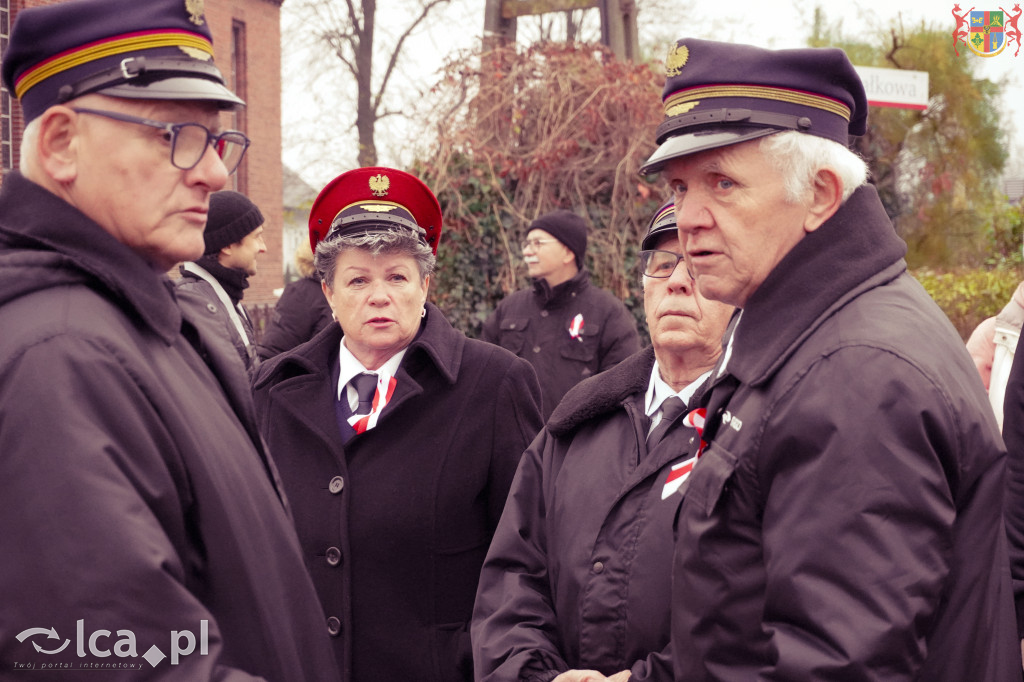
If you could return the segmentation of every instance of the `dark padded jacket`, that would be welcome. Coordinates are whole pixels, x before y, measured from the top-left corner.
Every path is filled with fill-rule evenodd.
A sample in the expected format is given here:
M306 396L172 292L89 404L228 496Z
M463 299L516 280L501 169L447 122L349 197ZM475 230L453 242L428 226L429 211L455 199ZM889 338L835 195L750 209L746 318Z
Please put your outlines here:
M301 557L297 537L256 428L248 383L237 354L197 310L176 306L171 281L73 207L16 173L10 173L0 189L0 481L0 591L4 599L0 625L0 677L7 679L16 661L69 665L56 674L72 679L248 680L338 680L324 618ZM187 649L187 630L193 635L194 650L174 663L170 646L175 631L181 649ZM56 640L39 635L20 640L17 635L33 627L54 628ZM39 655L34 646L55 649L69 641L59 654ZM133 634L136 656L127 655L126 631ZM89 663L138 667L80 668ZM75 635L80 622L84 640Z
M897 237L872 186L859 188L831 219L797 243L750 297L737 324L731 358L709 387L704 438L709 444L674 503L680 505L672 593L672 646L677 680L888 680L1020 682L1021 675L1002 510L1006 452L977 372L953 326L905 268L903 242Z
M500 345L530 362L536 371L543 393L543 415L546 420L568 390L583 379L608 369L640 349L635 320L620 300L591 284L587 271L581 271L572 279L551 289L543 279L536 280L532 289L517 291L502 300L483 326L481 339ZM583 327L575 338L569 330L577 315L582 316Z
M483 569L474 615L473 641L477 680L489 682L547 682L568 669L593 669L609 675L629 668L633 681L672 680L669 640L671 572L675 507L661 502L671 470L686 458L693 429L678 425L649 453L646 442L649 421L643 405L655 358L650 346L607 371L582 382L569 391L521 461L506 507Z

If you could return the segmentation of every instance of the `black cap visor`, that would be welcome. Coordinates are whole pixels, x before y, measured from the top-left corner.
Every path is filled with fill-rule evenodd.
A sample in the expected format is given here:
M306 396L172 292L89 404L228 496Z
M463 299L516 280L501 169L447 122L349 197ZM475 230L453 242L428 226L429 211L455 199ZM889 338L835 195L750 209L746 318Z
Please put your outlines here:
M781 132L780 128L770 127L731 126L725 127L706 128L698 131L672 136L665 140L639 170L640 175L648 175L661 171L668 161L684 156L721 147L727 146Z
M133 99L183 100L210 101L217 102L224 109L233 109L245 106L245 102L221 84L206 78L181 76L152 81L146 84L124 83L99 90L101 94L114 97Z

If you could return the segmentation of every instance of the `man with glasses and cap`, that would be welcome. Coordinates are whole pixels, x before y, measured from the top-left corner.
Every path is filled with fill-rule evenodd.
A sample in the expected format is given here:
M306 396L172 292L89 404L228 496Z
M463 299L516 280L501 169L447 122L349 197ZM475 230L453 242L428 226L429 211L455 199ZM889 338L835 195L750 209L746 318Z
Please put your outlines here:
M543 416L547 418L567 391L582 380L607 369L639 350L639 338L633 316L620 300L591 283L584 263L587 245L587 223L572 211L557 210L541 216L532 222L522 245L522 252L533 284L531 288L517 291L502 300L483 325L481 339L500 345L530 362L536 371L543 391Z
M173 0L78 0L19 11L2 62L3 83L20 101L25 123L19 170L5 176L0 193L0 520L4 551L0 579L4 602L0 630L0 678L44 665L72 675L83 669L104 678L337 680L326 624L305 566L276 471L258 436L248 384L234 349L192 309L178 306L166 272L178 262L202 256L210 194L222 188L242 159L249 140L242 132L220 130L219 113L244 103L227 89L217 68L202 4Z
M568 392L523 458L481 574L472 632L477 680L486 681L584 682L588 676L608 674L619 680L670 682L673 678L669 636L674 508L661 502L683 483L694 460L686 451L695 428L683 423L687 404L694 399L722 351L721 340L734 307L701 297L682 260L673 206L670 202L655 214L641 245L644 306L652 344L603 373L583 381Z
M679 508L672 589L672 648L676 680L1021 680L1002 508L1006 452L978 375L954 328L905 268L905 245L892 228L861 159L847 149L848 136L864 134L868 109L863 86L845 53L837 49L773 50L685 38L669 54L659 146L640 172L659 172L673 194L681 244L700 293L738 308L700 409L690 416L703 433L689 449L698 461L675 495L662 502Z

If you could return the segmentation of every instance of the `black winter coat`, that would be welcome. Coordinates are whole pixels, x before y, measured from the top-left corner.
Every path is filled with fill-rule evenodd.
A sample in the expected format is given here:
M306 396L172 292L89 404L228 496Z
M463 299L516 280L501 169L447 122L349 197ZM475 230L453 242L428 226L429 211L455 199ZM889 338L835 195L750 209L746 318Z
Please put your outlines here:
M332 312L323 293L319 278L315 276L298 279L286 285L280 298L276 303L272 319L264 331L257 349L260 358L266 359L288 350L310 339L333 322Z
M1021 351L1015 354L1006 387L1003 405L1003 435L1008 453L1007 464L1007 493L1004 506L1009 545L1018 637L1024 640L1024 347L1018 346Z
M675 506L661 503L667 479L674 466L685 460L694 430L679 424L649 453L646 447L649 419L644 412L644 400L654 363L654 349L648 348L571 389L523 457L481 575L472 630L477 679L488 682L547 682L568 669L592 669L608 675L630 668L632 681L672 680L672 664L669 650L671 569L673 552Z
M419 335L408 347L398 372L395 392L374 428L342 444L335 408L341 326L334 324L310 341L263 364L254 388L259 425L279 466L286 491L294 501L295 518L305 557L333 634L336 655L346 682L452 682L472 679L468 628L480 569L499 518L520 456L540 427L538 382L530 365L498 347L465 337L446 321L439 309L430 304Z
M607 369L640 350L640 345L635 320L622 302L609 293L591 284L587 271L581 271L572 279L551 289L543 279L536 280L532 289L517 291L502 300L484 324L481 336L483 340L500 345L530 362L536 371L543 393L543 415L546 420L568 390L584 379ZM573 337L568 329L577 315L582 316L583 326L578 336Z
M211 328L216 328L233 345L249 376L254 376L259 363L254 342L254 332L249 317L236 310L245 335L243 339L229 312L211 284L198 276L181 268L181 278L175 282L177 300L184 302L209 320Z
M1021 677L1002 512L1005 452L984 388L959 336L924 290L906 271L903 242L896 236L873 187L859 188L831 219L797 243L748 300L737 325L731 357L709 388L704 438L709 444L682 490L672 594L672 645L677 680L918 680L930 682L1019 681Z
M140 679L147 674L166 680L336 680L338 675L319 604L301 558L298 541L255 426L251 397L239 357L196 310L176 306L171 282L73 207L16 173L10 173L0 189L0 559L0 677L8 678L16 661L67 665L59 679ZM16 638L26 629L52 628L58 637ZM172 632L180 650L187 649L189 631L195 648L173 664ZM33 646L55 650L67 641L60 654L40 655ZM127 631L133 636L135 657L129 655ZM81 671L84 663L105 667Z

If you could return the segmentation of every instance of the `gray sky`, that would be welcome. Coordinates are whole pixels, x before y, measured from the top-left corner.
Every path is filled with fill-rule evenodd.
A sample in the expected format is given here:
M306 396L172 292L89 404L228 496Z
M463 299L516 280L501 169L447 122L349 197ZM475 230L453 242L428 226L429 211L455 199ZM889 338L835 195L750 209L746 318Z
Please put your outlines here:
M669 15L639 17L644 36L667 44L685 35L747 43L773 48L804 47L813 12L813 3L790 0L730 0L717 17L706 10L707 3L692 1L677 22ZM285 76L284 85L285 161L316 187L355 164L355 135L346 128L354 122L354 112L336 104L330 107L321 87L311 87L306 78ZM394 90L415 101L434 81L445 56L476 43L483 26L483 0L453 0L443 13L435 15L430 25L408 44L408 53L414 57L405 67ZM946 0L856 0L851 3L823 3L830 23L841 19L844 36L875 35L899 14L909 27L922 22L953 32L952 3ZM978 75L994 80L1008 79L1002 100L1005 126L1012 129L1010 171L1024 176L1024 49L1019 57L1013 57L1016 44L994 57L983 58L961 48L961 58L976 61ZM407 125L394 116L378 126L378 146L381 164L404 165L408 160ZM401 0L379 0L378 29L386 32L391 25L404 27L407 23ZM313 126L338 131L328 145L302 146L303 131ZM284 69L287 75L303 70L301 58L288 48L297 44L285 35ZM989 7L961 3L961 15L970 9L1013 9L1013 3L996 0ZM316 154L327 148L331 160L326 166L307 163ZM283 3L283 28L288 32L290 3ZM658 0L658 5L672 5L672 0Z

